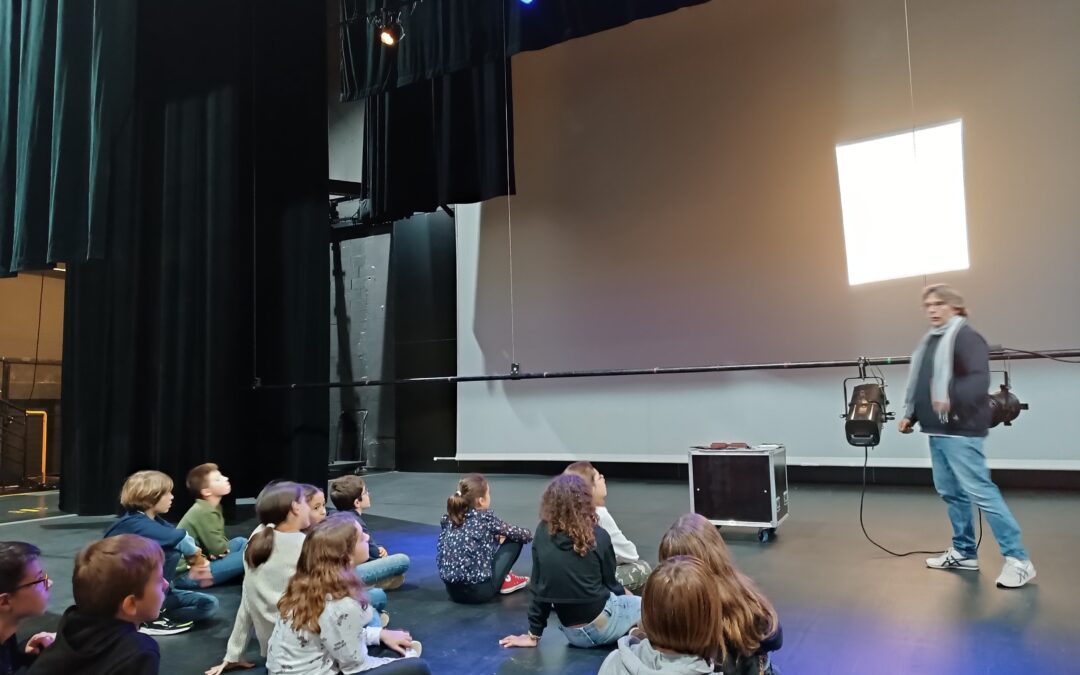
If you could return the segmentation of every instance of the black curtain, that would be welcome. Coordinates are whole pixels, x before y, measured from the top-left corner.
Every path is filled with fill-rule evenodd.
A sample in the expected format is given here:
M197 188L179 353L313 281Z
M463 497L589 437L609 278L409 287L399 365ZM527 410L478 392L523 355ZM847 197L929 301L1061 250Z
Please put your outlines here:
M52 263L103 257L110 214L108 196L114 185L115 150L130 143L133 101L134 63L137 5L135 0L96 2L81 0L3 0L0 4L0 277L22 270L52 267Z
M326 223L325 5L267 0L226 3L172 0L140 4L137 24L138 82L131 142L122 149L128 162L109 202L120 217L111 219L103 258L70 265L67 280L64 345L61 509L85 514L114 512L120 483L133 470L155 467L180 482L194 464L215 460L232 479L235 494L251 495L270 478L287 478L320 484L327 477L327 392L271 395L253 390L253 379L323 381L329 368L328 229ZM186 502L182 487L176 490L178 510Z
M521 52L541 49L566 41L708 1L706 0L539 0L527 5L517 0L430 0L422 3L415 0L340 0L341 94L343 100L357 100L389 90L490 62L502 60ZM400 19L406 37L393 49L384 48L377 36L379 11L384 7Z
M493 197L514 193L512 103L507 93L512 85L509 60L500 60L386 92L367 99L364 124L365 133L362 181L374 220L384 222L407 217L416 212L434 212L440 205L479 202Z

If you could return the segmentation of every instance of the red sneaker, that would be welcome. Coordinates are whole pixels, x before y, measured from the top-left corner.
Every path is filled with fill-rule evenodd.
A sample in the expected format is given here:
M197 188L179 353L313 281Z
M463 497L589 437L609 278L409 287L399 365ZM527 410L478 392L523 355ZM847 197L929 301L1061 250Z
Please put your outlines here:
M529 581L529 577L517 575L511 572L505 578L501 586L500 593L503 594L509 594L526 587Z

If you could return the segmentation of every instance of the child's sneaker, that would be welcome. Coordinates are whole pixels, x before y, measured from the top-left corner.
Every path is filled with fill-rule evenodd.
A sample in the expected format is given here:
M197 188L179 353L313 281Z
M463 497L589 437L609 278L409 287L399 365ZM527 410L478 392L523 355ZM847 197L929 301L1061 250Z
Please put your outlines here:
M422 645L420 641L414 640L410 643L410 647L406 648L405 653L405 657L419 657L422 652Z
M382 611L379 613L380 617L380 627L385 628L389 625L390 617L389 613L385 611Z
M996 581L997 587L1010 588L1018 588L1023 586L1036 577L1036 572L1034 567L1030 560L1026 560L1022 561L1013 557L1006 557L1002 571Z
M139 632L153 636L162 636L178 634L190 630L193 626L193 621L180 622L174 621L161 614L156 620L144 624L140 627Z
M405 574L401 574L382 579L372 584L368 584L372 587L379 588L386 591L391 591L400 587L404 584L405 578Z
M529 581L529 577L516 575L512 572L505 577L500 589L500 594L509 594L526 587Z
M926 565L931 568L940 569L951 569L977 571L980 567L976 558L964 558L955 548L951 548L939 556L926 559Z

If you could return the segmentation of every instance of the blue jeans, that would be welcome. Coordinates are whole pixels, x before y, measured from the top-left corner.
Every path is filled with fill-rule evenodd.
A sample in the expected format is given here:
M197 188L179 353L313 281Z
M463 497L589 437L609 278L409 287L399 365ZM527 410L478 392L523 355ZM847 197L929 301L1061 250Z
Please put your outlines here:
M198 621L209 618L217 611L219 601L215 596L200 592L181 590L170 588L162 605L162 613L175 622Z
M374 609L377 617L378 613L385 610L388 604L388 598L385 590L377 588L367 588L366 590L370 604ZM368 625L378 625L373 623Z
M225 557L210 561L210 567L213 578L212 586L219 586L244 575L244 551L247 545L247 539L243 537L236 537L229 541L229 552ZM187 590L196 590L200 588L199 583L191 579L189 575L185 573L177 575L173 583L176 588Z
M402 575L409 569L410 560L406 554L394 554L376 559L372 559L356 567L357 574L366 586L370 586L378 582L393 576Z
M1003 555L1026 561L1029 557L1022 545L1020 527L1005 503L998 487L993 483L983 450L984 438L931 436L929 441L930 445L934 485L946 504L953 531L953 547L962 557L975 559L977 555L972 508L973 503L983 511Z
M627 634L632 627L640 621L642 597L627 595L617 596L612 592L601 615L585 626L574 628L570 628L560 625L560 629L570 644L577 647L588 648L610 644Z

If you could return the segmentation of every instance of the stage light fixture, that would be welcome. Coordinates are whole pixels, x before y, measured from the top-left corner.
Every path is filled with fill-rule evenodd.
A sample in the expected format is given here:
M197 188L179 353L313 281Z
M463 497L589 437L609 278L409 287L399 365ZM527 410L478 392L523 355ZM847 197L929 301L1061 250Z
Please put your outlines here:
M1011 389L1011 380L1009 370L1003 370L1004 381L997 392L991 393L989 397L989 403L991 411L991 419L990 428L995 427L1001 424L1008 426L1018 417L1021 411L1029 409L1029 404L1021 402Z
M847 410L841 417L845 419L845 435L849 444L858 447L875 447L880 444L883 426L886 421L893 419L894 415L887 410L888 402L885 392L885 380L879 376L867 376L867 359L860 357L858 367L859 377L845 378L843 382L844 400L847 405ZM854 380L862 382L852 388L850 398L848 394L848 383Z
M386 46L394 46L403 39L405 33L400 21L400 16L393 18L387 18L382 21L378 29L380 41Z

